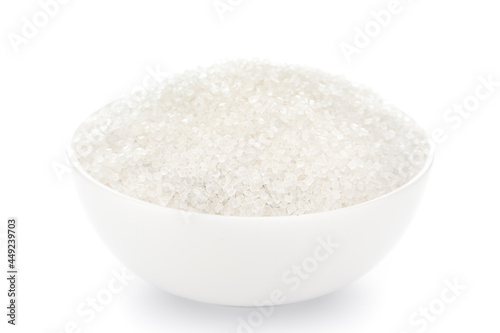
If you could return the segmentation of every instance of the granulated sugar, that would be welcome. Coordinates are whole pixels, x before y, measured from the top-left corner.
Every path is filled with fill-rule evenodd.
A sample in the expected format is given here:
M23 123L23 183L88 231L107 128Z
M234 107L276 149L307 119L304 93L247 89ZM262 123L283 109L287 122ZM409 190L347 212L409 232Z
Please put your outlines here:
M159 88L148 91L140 105L131 105L124 99L101 109L82 124L73 138L73 148L82 167L98 181L126 195L163 206L198 212L238 216L296 215L339 209L379 197L405 184L423 168L429 152L429 144L424 131L404 113L385 103L370 90L320 70L255 60L226 62L178 74L165 80Z

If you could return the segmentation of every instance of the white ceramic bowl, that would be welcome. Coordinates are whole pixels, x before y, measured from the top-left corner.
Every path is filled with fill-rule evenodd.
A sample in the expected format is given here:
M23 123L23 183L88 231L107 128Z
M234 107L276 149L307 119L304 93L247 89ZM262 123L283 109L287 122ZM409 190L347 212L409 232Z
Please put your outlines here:
M163 207L132 198L108 188L91 177L81 166L70 149L68 156L75 169L74 178L81 200L90 219L104 242L120 261L135 273L151 283L173 294L199 301L226 305L251 306L274 303L281 304L302 301L327 294L359 278L377 264L391 249L401 236L409 223L422 195L433 157L432 148L426 164L417 176L400 188L379 198L357 205L333 211L296 216L278 217L236 217L194 213Z

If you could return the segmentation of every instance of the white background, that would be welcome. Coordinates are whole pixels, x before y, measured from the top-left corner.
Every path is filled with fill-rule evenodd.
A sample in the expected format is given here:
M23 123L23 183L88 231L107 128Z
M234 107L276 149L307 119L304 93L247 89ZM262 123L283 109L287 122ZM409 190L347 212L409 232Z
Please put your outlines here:
M7 216L19 218L19 292L18 327L6 325L6 280L0 282L1 332L64 332L66 324L76 322L79 332L237 332L238 316L246 317L252 309L214 306L181 299L153 287L136 277L88 323L75 310L105 289L121 266L99 240L84 215L71 181L71 174L64 171L65 149L77 125L93 111L139 86L150 68L168 73L233 57L258 57L319 67L369 86L416 119L430 132L440 126L447 134L445 143L440 144L425 197L407 233L387 258L368 274L343 290L316 300L280 307L254 332L419 332L408 320L415 311L438 300L448 278L468 287L421 331L431 332L499 332L500 264L499 163L500 86L454 129L442 120L447 109L473 95L481 76L500 82L499 16L492 0L459 1L401 0L400 12L348 62L339 45L353 42L356 27L363 29L372 19L370 12L387 8L389 1L301 1L227 0L234 6L220 18L211 0L189 1L70 0L36 33L15 48L9 39L15 34L22 36L23 16L30 20L42 9L36 0L1 1L0 10L0 103L1 163L0 234L5 234ZM1 271L6 271L5 238L1 240Z

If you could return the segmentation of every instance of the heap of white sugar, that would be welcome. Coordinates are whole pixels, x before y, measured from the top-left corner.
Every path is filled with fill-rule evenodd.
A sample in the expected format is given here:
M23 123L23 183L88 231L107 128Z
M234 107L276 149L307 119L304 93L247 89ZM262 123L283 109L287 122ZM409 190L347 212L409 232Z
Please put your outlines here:
M82 167L98 181L117 191L132 197L163 206L197 212L237 216L297 215L339 209L379 197L404 185L423 168L430 150L425 132L408 116L384 102L371 90L351 83L343 78L316 69L254 60L241 60L226 62L178 74L166 79L158 88L149 90L139 105L132 105L126 98L114 103L94 114L81 125L73 139L73 148Z

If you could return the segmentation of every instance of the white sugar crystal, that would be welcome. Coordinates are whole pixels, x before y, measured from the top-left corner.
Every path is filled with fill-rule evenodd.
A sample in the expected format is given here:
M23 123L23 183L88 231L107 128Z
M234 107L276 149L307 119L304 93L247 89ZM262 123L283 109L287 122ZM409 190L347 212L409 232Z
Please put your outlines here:
M159 87L149 89L141 100L123 99L98 111L80 126L73 140L73 147L83 168L98 181L124 194L159 205L195 212L241 216L295 215L339 209L379 197L405 184L422 169L429 153L429 143L423 130L405 114L385 103L369 89L351 83L343 78L314 69L255 60L241 60L221 63L175 75L162 82Z

